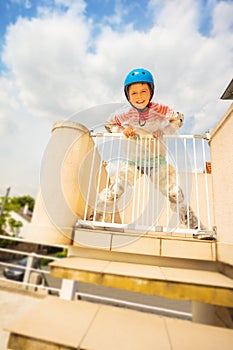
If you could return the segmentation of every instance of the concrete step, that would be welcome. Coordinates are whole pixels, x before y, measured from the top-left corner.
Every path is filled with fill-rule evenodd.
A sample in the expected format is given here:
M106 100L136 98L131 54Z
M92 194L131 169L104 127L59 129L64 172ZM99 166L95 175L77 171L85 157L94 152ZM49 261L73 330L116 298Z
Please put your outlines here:
M87 258L75 256L77 257L70 257L57 261L51 262L50 267L52 276L68 280L72 280L109 287L118 288L130 291L165 297L173 299L185 300L189 300L229 307L233 307L233 279L224 275L219 272L187 268L169 267L146 264L117 261L112 261L101 259Z
M48 297L30 308L26 314L22 315L6 326L6 330L10 333L8 345L8 349L17 350L93 350L139 350L143 349L152 350L156 349L165 350L194 350L198 349L213 350L231 350L233 342L233 330L203 325L182 320L175 319L109 306L91 303L83 301L68 301L52 297Z

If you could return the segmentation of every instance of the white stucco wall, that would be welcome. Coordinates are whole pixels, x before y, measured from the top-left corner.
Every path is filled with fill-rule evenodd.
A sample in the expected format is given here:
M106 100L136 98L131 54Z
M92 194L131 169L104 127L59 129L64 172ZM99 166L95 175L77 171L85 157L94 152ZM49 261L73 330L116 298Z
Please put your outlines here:
M219 257L226 262L233 263L233 103L212 132L210 142L212 166L213 186L213 196L215 220L217 228L219 252Z
M89 130L84 126L78 123L70 121L59 122L54 124L49 144L46 150L42 164L40 183L41 183L36 202L31 223L27 230L26 239L30 241L51 244L71 244L73 227L77 219L82 217L85 209L85 201L83 188L87 188L90 168L90 160L88 156L94 150L94 143L89 134ZM96 157L94 169L99 169L100 162L100 158ZM81 181L79 181L80 168L85 168L82 175ZM95 187L94 180L92 186Z

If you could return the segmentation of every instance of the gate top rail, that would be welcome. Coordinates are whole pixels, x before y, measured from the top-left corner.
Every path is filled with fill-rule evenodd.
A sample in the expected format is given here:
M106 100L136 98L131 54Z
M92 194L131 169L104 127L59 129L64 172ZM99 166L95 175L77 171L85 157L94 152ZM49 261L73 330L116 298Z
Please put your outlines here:
M168 139L203 139L208 140L210 139L210 135L208 131L204 134L165 134L164 133L163 138ZM96 132L92 130L90 130L90 136L93 137L106 137L125 138L125 137L123 133L118 133L100 132ZM134 138L153 138L153 136L149 134L147 135L134 136L136 137Z

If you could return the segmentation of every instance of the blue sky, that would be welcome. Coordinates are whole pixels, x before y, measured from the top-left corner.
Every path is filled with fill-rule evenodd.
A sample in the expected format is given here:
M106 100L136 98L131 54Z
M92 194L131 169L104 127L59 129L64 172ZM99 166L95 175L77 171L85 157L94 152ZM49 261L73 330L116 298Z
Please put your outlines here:
M93 29L92 34L95 38L99 33L103 24L104 23L119 32L124 31L125 26L130 25L136 30L145 32L151 29L163 6L163 1L155 1L153 5L151 5L149 0L134 1L124 0L116 1L118 0L89 0L85 2L85 7L83 14L87 20L92 20L93 24ZM75 0L70 1L42 0L0 0L0 12L1 16L0 27L0 47L4 46L6 31L10 24L15 24L20 17L27 19L38 18L39 9L44 7L53 11L53 9L58 9L62 13L69 11L69 3L75 3ZM200 0L196 2L199 9L199 15L197 19L197 29L202 35L207 36L210 34L212 27L212 17L213 5L222 1L218 0ZM115 20L112 19L112 14L114 10L116 14ZM154 16L151 16L151 6L153 9ZM121 15L117 19L117 13ZM5 69L3 65L1 69Z
M96 25L102 21L104 17L111 16L114 7L117 6L123 11L124 22L133 23L136 29L147 29L151 25L148 11L146 9L149 1L130 1L124 0L120 2L105 0L91 0L86 2L86 6L84 14L88 18L92 18ZM61 11L66 12L70 7L61 4L60 6L55 4L53 0L36 0L30 1L18 0L0 0L0 12L1 14L0 31L2 37L4 35L7 27L10 23L15 23L19 16L29 18L36 17L38 12L38 6L45 6L51 9L55 7L59 7ZM127 10L125 10L125 6L127 6ZM111 24L114 26L117 24ZM140 13L140 16L137 14Z
M119 29L122 24L132 23L132 24L136 30L148 30L153 24L153 19L150 17L149 0L134 1L124 0L120 1L100 0L90 0L86 2L84 14L87 18L91 18L98 28L98 23L102 23L103 19L111 16L114 7L121 11L122 15L122 23L114 23L108 22L108 24ZM70 8L63 4L58 5L52 0L0 0L0 11L1 15L0 28L0 33L1 39L4 37L8 24L14 24L20 16L25 18L29 18L37 17L38 11L38 7L43 6L52 9L55 7L59 7L61 11L65 12ZM213 6L212 7L213 1L203 0L198 2L200 10L199 13L198 26L201 33L206 35L210 32L212 22L211 18ZM155 6L158 12L162 7L162 3L160 0Z
M125 75L134 67L143 66L153 72L156 84L155 99L168 104L185 114L183 133L200 133L213 128L231 103L219 99L232 78L233 48L233 1L225 0L144 0L140 1L116 0L0 0L0 136L3 141L0 153L2 166L5 170L0 175L0 192L5 192L5 188L11 185L16 194L35 194L38 188L40 163L49 138L52 125L58 120L65 119L78 111L87 109L93 106L114 102L125 102L122 85Z
M136 28L141 29L147 28L151 23L145 23L145 19L148 20L149 18L149 12L147 8L149 1L141 0L143 1L131 1L125 0L121 1L97 0L90 0L86 2L85 12L84 13L87 18L92 18L95 23L101 22L105 16L111 16L114 7L118 7L119 9L123 11L123 17L125 22L133 22ZM66 12L69 8L68 6L56 4L53 0L39 0L33 1L15 0L1 0L0 5L1 17L1 21L0 25L1 35L3 35L8 24L16 21L19 16L30 18L37 16L37 12L38 6L45 6L48 8L52 9L55 7L59 7L61 11ZM138 15L140 12L140 16Z

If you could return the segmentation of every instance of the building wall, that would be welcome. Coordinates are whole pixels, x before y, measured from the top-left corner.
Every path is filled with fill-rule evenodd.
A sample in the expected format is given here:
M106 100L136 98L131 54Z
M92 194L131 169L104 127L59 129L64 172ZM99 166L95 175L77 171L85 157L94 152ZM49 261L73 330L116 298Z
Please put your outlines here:
M227 263L233 264L233 103L212 132L210 142L212 165L213 187L213 192L214 212L217 229L218 259Z

